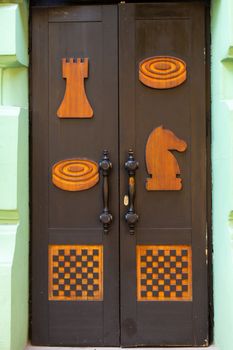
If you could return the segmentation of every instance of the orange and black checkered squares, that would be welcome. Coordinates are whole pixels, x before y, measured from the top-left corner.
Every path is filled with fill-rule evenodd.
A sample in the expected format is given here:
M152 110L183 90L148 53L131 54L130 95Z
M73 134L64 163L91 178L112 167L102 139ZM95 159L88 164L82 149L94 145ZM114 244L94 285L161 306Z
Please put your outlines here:
M98 301L103 300L103 246L94 246L88 245L84 246L80 245L51 245L49 248L49 300L94 300Z
M165 246L156 245L150 246L143 246L139 245L137 248L137 297L138 301L188 301L192 300L192 255L190 246L173 246L169 245Z

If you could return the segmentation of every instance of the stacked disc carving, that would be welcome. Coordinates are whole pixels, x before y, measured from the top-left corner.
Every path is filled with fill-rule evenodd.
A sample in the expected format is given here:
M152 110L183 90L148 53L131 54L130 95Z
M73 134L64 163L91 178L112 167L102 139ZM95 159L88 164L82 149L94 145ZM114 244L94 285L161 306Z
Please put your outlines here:
M145 85L152 88L161 89L167 89L172 88L178 86L183 83L186 79L187 75L186 68L186 63L182 60L174 57L164 56L156 56L154 57L148 58L140 62L139 67L139 80Z
M52 181L54 185L61 189L68 191L79 191L88 189L94 186L98 183L99 179L98 164L92 160L82 159L72 159L70 160L64 160L57 163L53 166L52 173Z

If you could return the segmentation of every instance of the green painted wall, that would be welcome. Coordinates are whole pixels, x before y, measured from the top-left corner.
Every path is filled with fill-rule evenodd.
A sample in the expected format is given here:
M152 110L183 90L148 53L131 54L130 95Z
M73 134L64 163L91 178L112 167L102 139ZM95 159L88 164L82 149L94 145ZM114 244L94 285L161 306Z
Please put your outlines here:
M211 71L212 77L211 81L212 91L212 156L213 178L213 243L214 253L213 257L214 269L214 293L215 325L214 329L215 333L215 342L220 350L233 350L233 215L231 215L233 208L233 0L212 0L211 21L212 43L211 51L212 53Z
M23 350L28 338L28 231L28 105L28 39L28 15L27 4L22 1L15 1L4 4L0 0L0 195L0 303L0 350Z

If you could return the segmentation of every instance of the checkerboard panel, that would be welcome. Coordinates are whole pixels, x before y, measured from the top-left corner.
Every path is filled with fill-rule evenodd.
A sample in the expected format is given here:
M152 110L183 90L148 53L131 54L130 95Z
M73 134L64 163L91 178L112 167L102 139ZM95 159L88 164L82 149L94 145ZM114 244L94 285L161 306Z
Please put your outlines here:
M159 245L147 246L137 245L137 301L192 301L192 252L190 246L178 245L170 246L172 245L163 246Z
M49 245L49 300L94 300L98 301L103 300L103 246L81 245Z

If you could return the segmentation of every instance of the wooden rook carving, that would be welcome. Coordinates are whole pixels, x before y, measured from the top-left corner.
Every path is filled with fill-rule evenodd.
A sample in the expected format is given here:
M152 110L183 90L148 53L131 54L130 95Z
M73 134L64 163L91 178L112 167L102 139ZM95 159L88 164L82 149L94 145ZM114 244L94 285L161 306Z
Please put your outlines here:
M62 66L63 76L66 80L66 88L64 97L62 102L57 112L57 116L61 118L89 118L93 117L93 111L88 100L86 95L84 83L84 79L88 77L88 57L81 61L79 57L76 62L72 57L68 62L64 57L62 60Z
M159 89L167 89L176 87L182 84L186 79L186 63L182 60L174 57L164 56L157 56L148 58L140 62L139 67L139 80L145 85L152 88Z
M53 165L52 172L52 181L55 186L63 190L70 191L79 191L86 190L96 185L99 181L99 177L98 164L93 161L85 159L67 159L69 160L64 160L57 163Z
M146 188L148 191L157 190L181 190L182 186L180 175L180 169L177 161L174 155L169 151L175 150L180 152L184 152L187 147L186 141L180 139L171 131L160 126L153 130L148 139L146 146L146 160L147 170L151 177L146 179Z

